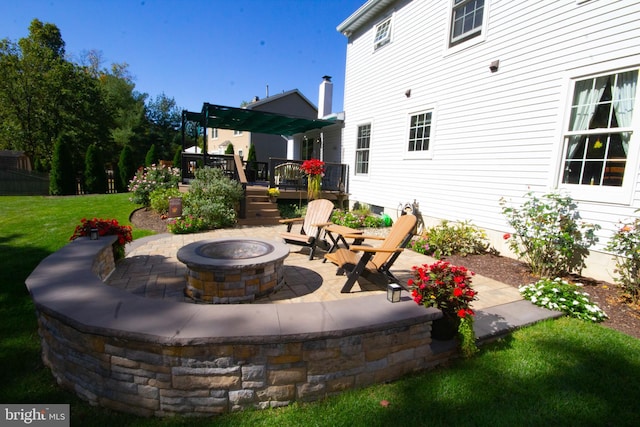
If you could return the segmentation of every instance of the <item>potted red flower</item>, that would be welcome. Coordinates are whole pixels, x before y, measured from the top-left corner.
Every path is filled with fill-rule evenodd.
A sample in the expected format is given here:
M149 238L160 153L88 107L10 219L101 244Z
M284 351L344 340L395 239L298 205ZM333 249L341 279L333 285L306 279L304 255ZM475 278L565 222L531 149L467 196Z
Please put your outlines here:
M325 162L318 159L310 159L303 162L300 168L308 177L308 199L311 200L316 199L320 193L321 181L325 171Z
M445 261L440 260L430 265L426 264L412 267L414 278L408 281L414 301L427 307L435 307L442 311L444 317L433 322L432 327L432 339L445 340L454 338L457 332L460 339L463 353L468 354L475 352L475 335L473 331L473 318L475 314L470 305L477 297L477 293L471 286L472 277L474 273L462 266L455 266Z

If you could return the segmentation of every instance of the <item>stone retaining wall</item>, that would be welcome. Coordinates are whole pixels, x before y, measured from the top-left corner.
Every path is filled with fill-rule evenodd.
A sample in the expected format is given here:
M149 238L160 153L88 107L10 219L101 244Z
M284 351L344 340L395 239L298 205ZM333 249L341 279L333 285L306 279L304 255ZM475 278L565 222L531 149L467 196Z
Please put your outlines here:
M286 405L295 400L312 401L346 390L396 379L406 374L428 368L447 358L451 353L433 354L430 339L431 321L441 316L440 311L417 306L409 299L392 305L381 295L320 303L217 306L150 300L104 285L99 278L105 278L113 261L108 238L95 241L79 239L44 260L26 281L36 306L44 361L59 383L92 404L145 416L164 416L182 414L205 416L250 408L265 408Z

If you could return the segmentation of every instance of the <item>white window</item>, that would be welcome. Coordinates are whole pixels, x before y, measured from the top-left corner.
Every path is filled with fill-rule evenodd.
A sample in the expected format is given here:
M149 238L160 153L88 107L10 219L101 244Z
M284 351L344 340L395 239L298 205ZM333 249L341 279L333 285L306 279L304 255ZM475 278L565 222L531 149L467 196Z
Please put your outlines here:
M407 149L410 153L415 152L427 152L430 148L432 124L432 111L422 112L410 116L409 129L408 145Z
M212 128L212 139L217 139L218 137L218 129L216 128Z
M365 124L358 126L356 149L355 171L356 175L361 175L368 174L369 158L371 131L371 124Z
M485 8L485 0L453 0L451 19L450 47L454 45L480 35L482 31Z
M240 130L234 130L233 134L234 136L238 136L242 135L242 131Z
M376 26L376 30L374 42L374 51L390 42L391 38L391 16L377 25Z
M596 76L590 78L577 80L573 84L573 94L568 125L564 133L564 143L561 176L561 184L573 188L596 189L606 187L607 193L600 192L600 196L613 192L615 188L630 187L634 178L634 168L637 149L633 144L634 112L637 98L638 69L628 71Z

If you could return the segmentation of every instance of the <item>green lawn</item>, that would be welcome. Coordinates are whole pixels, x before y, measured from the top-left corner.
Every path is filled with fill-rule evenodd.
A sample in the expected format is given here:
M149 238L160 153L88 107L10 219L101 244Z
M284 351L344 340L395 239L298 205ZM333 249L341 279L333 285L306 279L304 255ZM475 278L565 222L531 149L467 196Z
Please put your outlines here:
M127 195L52 197L0 197L0 331L0 403L71 403L72 425L94 426L205 426L452 426L567 426L634 426L640 423L640 341L602 326L568 318L544 322L515 332L507 338L488 345L473 359L455 361L449 366L391 383L349 392L312 404L294 404L287 408L239 413L213 419L172 418L167 420L145 419L92 407L76 398L73 393L59 389L49 371L42 365L34 309L23 282L41 259L65 245L82 217L116 218L121 224L127 224L129 215L136 207L128 201ZM134 239L150 233L142 230L134 230ZM385 407L379 403L384 400L390 403Z

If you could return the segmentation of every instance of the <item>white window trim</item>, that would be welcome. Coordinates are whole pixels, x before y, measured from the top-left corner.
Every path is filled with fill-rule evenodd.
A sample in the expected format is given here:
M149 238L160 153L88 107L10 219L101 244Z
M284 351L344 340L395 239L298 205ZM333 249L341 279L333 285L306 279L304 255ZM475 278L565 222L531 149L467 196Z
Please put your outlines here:
M447 15L448 22L446 28L446 34L444 38L445 42L445 50L444 48L445 56L449 55L476 45L485 41L487 37L488 25L488 20L491 0L485 0L483 15L483 22L481 27L480 34L465 41L459 42L452 46L451 45L452 19L454 3L454 0L450 0Z
M436 110L435 106L429 106L429 107L414 111L408 112L406 117L405 136L403 140L404 148L404 159L433 159L433 150L435 139L436 115ZM425 113L431 113L431 122L429 142L429 150L409 151L409 141L412 116Z
M355 140L353 157L354 161L353 176L357 179L367 179L371 176L372 156L373 134L374 125L373 127L373 121L369 120L365 120L356 124L355 131ZM357 173L357 166L358 140L358 133L359 127L369 125L370 129L369 144L368 153L369 151L368 168L367 173Z
M629 143L629 150L623 185L619 187L611 186L593 186L562 183L564 163L565 139L571 115L571 109L576 81L628 71L640 69L640 63L624 65L618 60L614 63L609 63L607 69L600 65L589 66L581 69L568 71L565 77L564 101L562 106L564 115L557 139L558 143L557 158L554 177L555 187L569 193L574 200L583 201L630 205L638 180L638 167L640 160L640 89L637 90L634 108L634 116L630 127L633 131Z
M218 129L216 128L212 128L211 132L212 138L213 140L218 139Z
M233 136L236 137L241 136L243 135L243 131L241 130L233 130Z
M395 28L394 21L394 13L386 16L374 25L373 38L372 45L373 43L373 51L375 52L391 44L393 40L394 26ZM390 22L388 36L383 44L379 44L380 42L376 44L375 40L377 33L378 27L386 22Z

